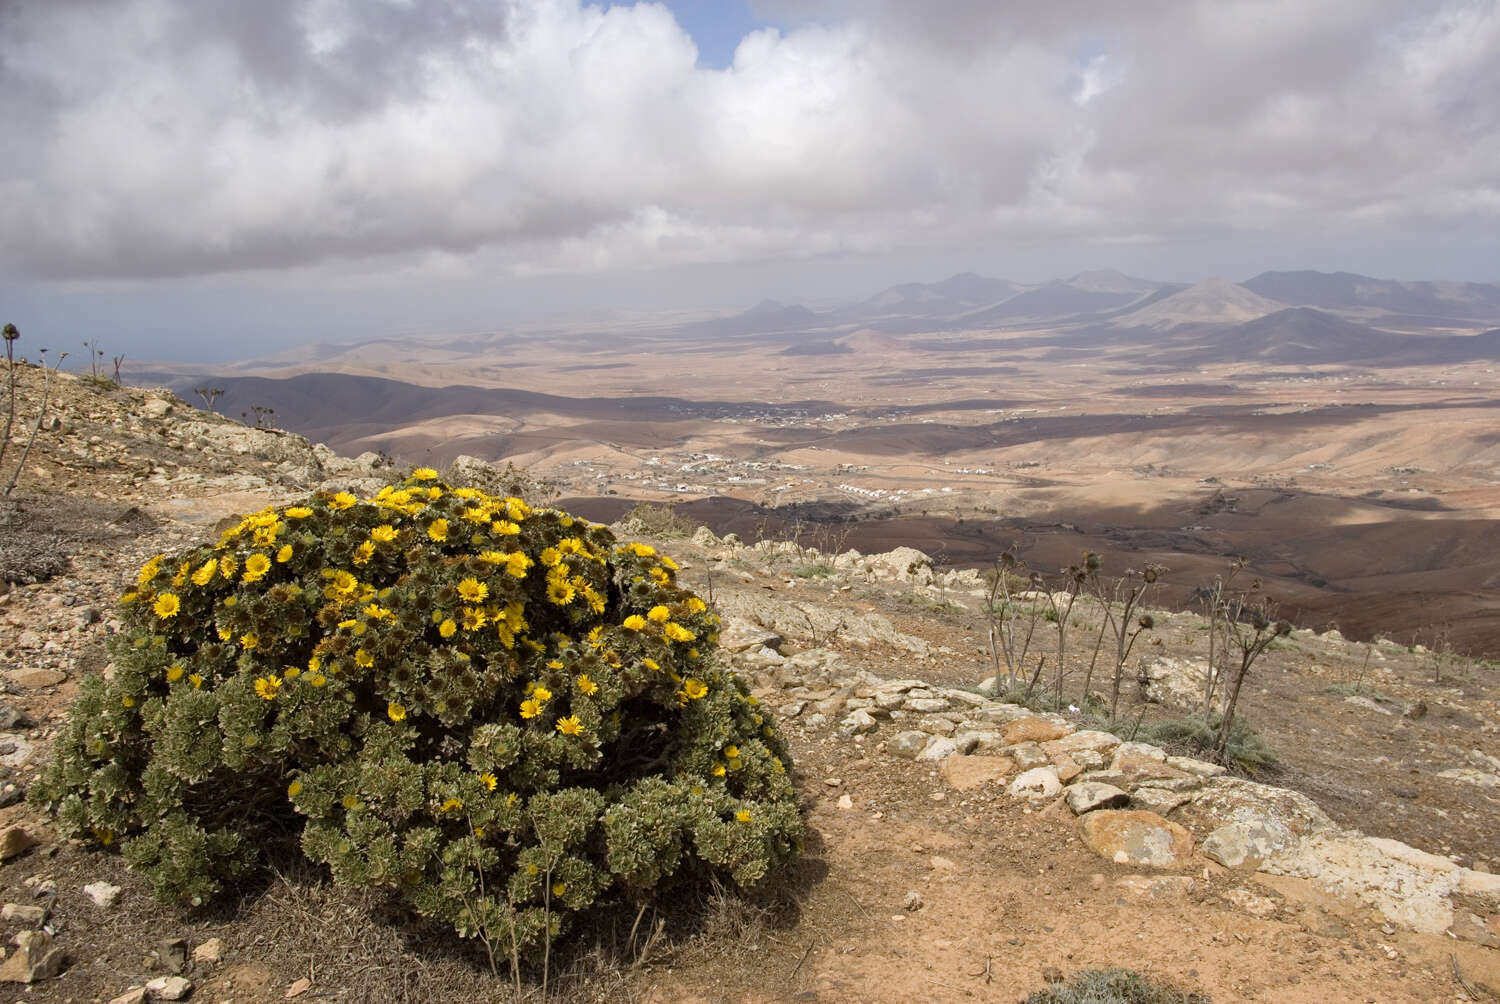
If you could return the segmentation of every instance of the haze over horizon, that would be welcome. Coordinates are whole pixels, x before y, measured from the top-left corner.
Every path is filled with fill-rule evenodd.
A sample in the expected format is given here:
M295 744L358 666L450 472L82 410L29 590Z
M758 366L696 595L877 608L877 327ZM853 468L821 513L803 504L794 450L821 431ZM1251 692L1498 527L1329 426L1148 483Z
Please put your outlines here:
M133 359L229 360L317 342L487 330L554 317L642 311L743 309L766 297L823 308L864 298L893 283L937 280L962 271L1031 282L1103 267L1162 281L1243 280L1266 270L1352 271L1384 278L1500 281L1500 60L1500 2L1440 2L1055 4L1041 10L959 0L923 5L839 0L583 5L574 0L453 0L440 4L335 0L106 0L80 5L20 0L0 9L0 127L13 140L0 170L0 303L31 344L70 348L86 337Z

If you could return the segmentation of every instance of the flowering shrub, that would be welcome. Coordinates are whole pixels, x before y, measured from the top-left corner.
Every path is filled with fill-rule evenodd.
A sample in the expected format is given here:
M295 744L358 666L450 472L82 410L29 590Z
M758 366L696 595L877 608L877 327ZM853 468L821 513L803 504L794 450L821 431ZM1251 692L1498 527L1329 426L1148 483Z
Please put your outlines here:
M32 798L53 811L66 834L120 849L165 899L198 904L255 866L262 846L299 828L302 850L342 882L392 890L423 915L523 954L560 931L570 915L610 897L642 898L684 866L706 866L748 886L799 849L801 831L786 747L770 716L714 656L718 620L701 599L677 585L673 560L560 512L441 483L429 469L366 500L329 493L246 517L213 546L150 560L121 602L125 628L113 641L111 678L88 680Z

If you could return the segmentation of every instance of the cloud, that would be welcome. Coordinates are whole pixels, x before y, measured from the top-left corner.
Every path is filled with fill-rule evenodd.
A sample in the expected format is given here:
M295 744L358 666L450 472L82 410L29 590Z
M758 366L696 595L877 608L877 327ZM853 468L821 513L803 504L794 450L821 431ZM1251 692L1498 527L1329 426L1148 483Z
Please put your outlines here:
M0 128L10 139L0 170L0 267L14 274L48 278L159 277L410 259L473 259L514 274L958 247L996 239L1139 242L1185 234L1415 223L1437 227L1500 213L1500 6L1491 0L1416 5L1390 0L1017 3L763 0L756 9L790 27L748 34L727 70L699 69L694 44L663 4L603 8L556 0L15 0L0 10Z

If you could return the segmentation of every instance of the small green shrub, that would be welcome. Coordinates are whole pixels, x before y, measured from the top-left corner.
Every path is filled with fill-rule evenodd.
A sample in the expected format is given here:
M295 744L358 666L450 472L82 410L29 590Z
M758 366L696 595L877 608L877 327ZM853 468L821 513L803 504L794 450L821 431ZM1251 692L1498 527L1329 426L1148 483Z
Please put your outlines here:
M1136 738L1184 755L1215 759L1223 717L1216 713L1208 716L1194 715L1145 723L1140 726ZM1279 764L1277 756L1261 735L1241 716L1236 716L1232 723L1222 764L1247 776L1254 776Z
M425 468L369 500L329 493L246 517L213 545L150 560L120 604L125 628L113 639L110 678L88 680L31 799L53 812L65 834L119 849L166 901L201 904L255 868L265 849L290 834L341 883L390 890L424 916L523 957L550 943L572 916L613 898L645 901L666 877L693 868L749 886L799 850L801 826L786 747L769 714L715 658L718 619L698 597L675 583L675 563L643 544L618 545L607 529L470 488L451 489Z
M1020 1004L1211 1004L1211 1000L1207 995L1199 993L1186 993L1134 971L1119 969L1101 971L1088 971L1076 974L1067 984L1057 983L1044 990L1029 994Z
M676 539L691 536L702 524L690 517L679 515L672 503L658 504L644 501L636 504L616 524L625 532L653 537L659 539Z
M790 570L790 574L799 578L820 579L830 577L836 573L833 567L825 563L802 564Z

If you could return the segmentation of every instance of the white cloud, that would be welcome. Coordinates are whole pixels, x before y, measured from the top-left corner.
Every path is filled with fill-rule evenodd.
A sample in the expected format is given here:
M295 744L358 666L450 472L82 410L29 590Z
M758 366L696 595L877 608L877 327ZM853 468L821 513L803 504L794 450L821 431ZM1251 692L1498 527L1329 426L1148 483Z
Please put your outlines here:
M761 5L793 26L747 35L726 71L697 69L694 47L665 6L580 7L576 0L257 0L14 0L1 11L0 127L11 140L0 168L0 264L14 274L67 278L172 276L413 256L448 262L481 250L484 263L518 274L958 247L1008 237L1129 243L1195 232L1350 226L1385 220L1449 221L1496 214L1500 179L1500 11L1493 0L1412 5L1394 0L1154 3L826 2Z

